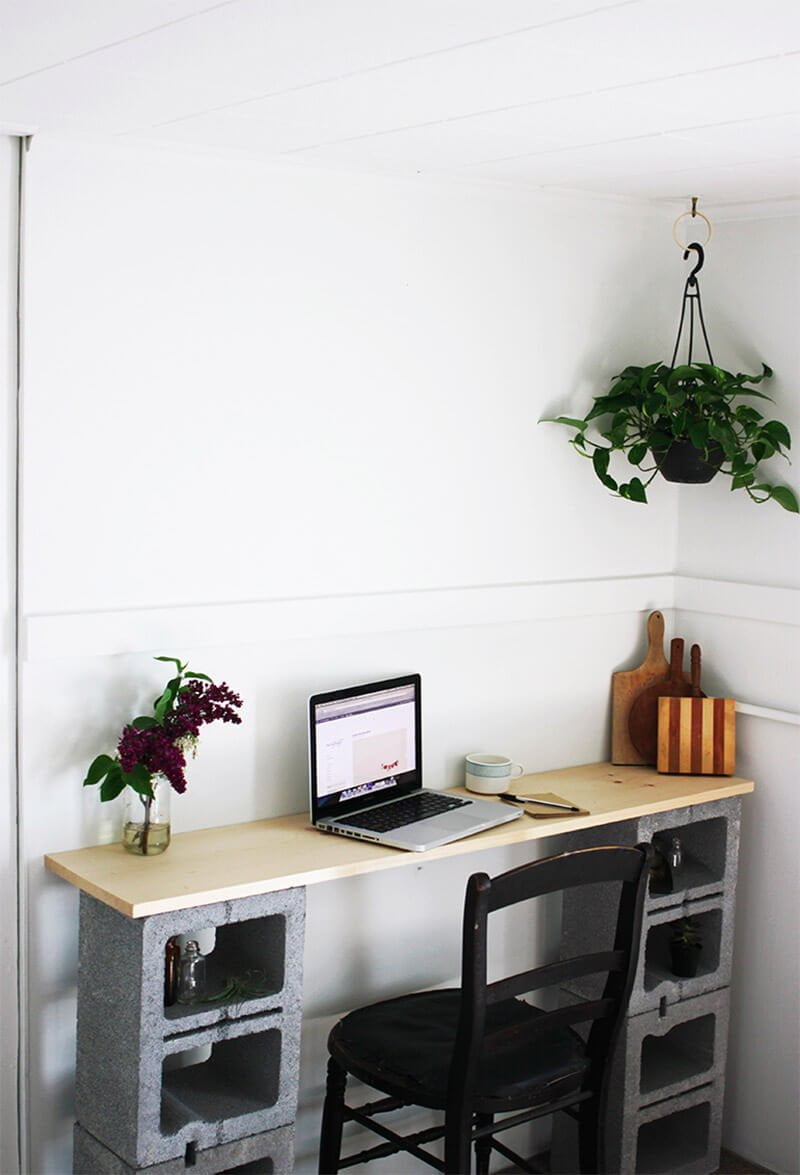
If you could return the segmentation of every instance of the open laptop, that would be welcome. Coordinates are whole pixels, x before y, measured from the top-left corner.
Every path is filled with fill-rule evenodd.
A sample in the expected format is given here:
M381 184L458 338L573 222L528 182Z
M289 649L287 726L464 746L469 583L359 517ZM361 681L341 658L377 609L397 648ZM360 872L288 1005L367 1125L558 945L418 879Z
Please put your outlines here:
M323 831L341 834L397 848L421 852L521 817L521 810L500 803L463 797L422 788L421 737L421 679L417 673L402 677L313 695L309 700L309 736L311 815L313 825Z

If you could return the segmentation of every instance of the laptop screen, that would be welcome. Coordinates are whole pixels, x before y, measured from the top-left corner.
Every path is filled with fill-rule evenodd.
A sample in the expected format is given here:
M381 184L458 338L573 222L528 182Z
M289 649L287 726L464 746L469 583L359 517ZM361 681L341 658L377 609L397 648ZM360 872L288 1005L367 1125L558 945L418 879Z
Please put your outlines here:
M314 695L309 699L309 744L312 820L339 815L402 795L421 787L421 682L418 673L403 677Z

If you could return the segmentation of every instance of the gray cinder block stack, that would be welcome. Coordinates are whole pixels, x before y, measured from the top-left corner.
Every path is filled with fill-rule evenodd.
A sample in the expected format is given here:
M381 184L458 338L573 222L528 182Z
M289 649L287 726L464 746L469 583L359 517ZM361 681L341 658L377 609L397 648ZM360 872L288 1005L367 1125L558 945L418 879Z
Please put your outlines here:
M75 1171L83 1174L151 1171L166 1175L189 1166L210 1174L253 1161L252 1170L287 1171L292 1167L292 1126L297 1108L305 896L300 888L136 919L129 918L84 893L81 897L76 1092ZM209 991L221 990L229 977L256 971L268 994L201 1004L164 1006L165 948L170 936L193 938L207 929L215 932L214 950L208 955Z
M736 797L572 834L564 848L613 843L632 844L654 840L668 846L672 835L680 837L684 858L673 892L648 895L637 971L626 1021L612 1071L609 1113L610 1169L623 1175L662 1170L678 1175L712 1172L718 1168L726 1053L741 801ZM564 898L563 957L600 943L614 923L616 910L588 887ZM696 921L703 941L697 976L679 979L669 971L669 941L672 926L688 915ZM565 1173L577 1171L575 1125L563 1115L556 1115L551 1156L552 1171Z

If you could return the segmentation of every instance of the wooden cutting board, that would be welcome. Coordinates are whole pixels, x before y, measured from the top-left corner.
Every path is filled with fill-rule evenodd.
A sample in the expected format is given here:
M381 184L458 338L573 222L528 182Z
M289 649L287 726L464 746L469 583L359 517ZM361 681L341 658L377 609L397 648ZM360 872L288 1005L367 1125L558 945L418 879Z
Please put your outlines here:
M671 652L669 677L650 686L636 697L631 706L629 716L629 731L631 742L647 764L656 765L658 750L658 707L660 697L670 697L689 696L693 694L693 686L686 681L683 672L684 642L683 638L674 638L671 642Z
M661 611L653 611L647 621L648 648L643 662L635 669L615 672L612 677L612 718L611 759L615 765L642 765L647 761L633 744L629 732L629 716L631 707L636 697L644 690L659 681L668 679L669 666L664 653L664 618Z

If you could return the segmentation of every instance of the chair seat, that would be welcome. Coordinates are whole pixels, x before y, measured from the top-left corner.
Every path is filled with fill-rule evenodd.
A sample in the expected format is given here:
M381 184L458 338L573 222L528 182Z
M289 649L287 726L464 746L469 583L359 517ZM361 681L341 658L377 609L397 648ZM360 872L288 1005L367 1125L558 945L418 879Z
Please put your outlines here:
M361 1008L347 1015L332 1030L329 1040L330 1052L346 1070L383 1092L432 1109L445 1109L447 1100L447 1084L461 1001L461 991L454 988L412 994ZM583 1043L573 1029L549 1029L519 1045L505 1038L502 1047L495 1047L482 1058L477 1082L475 1108L490 1112L535 1103L552 1097L554 1084L561 1095L579 1087L588 1066ZM539 1008L512 998L487 1008L487 1032L528 1026L543 1014Z

